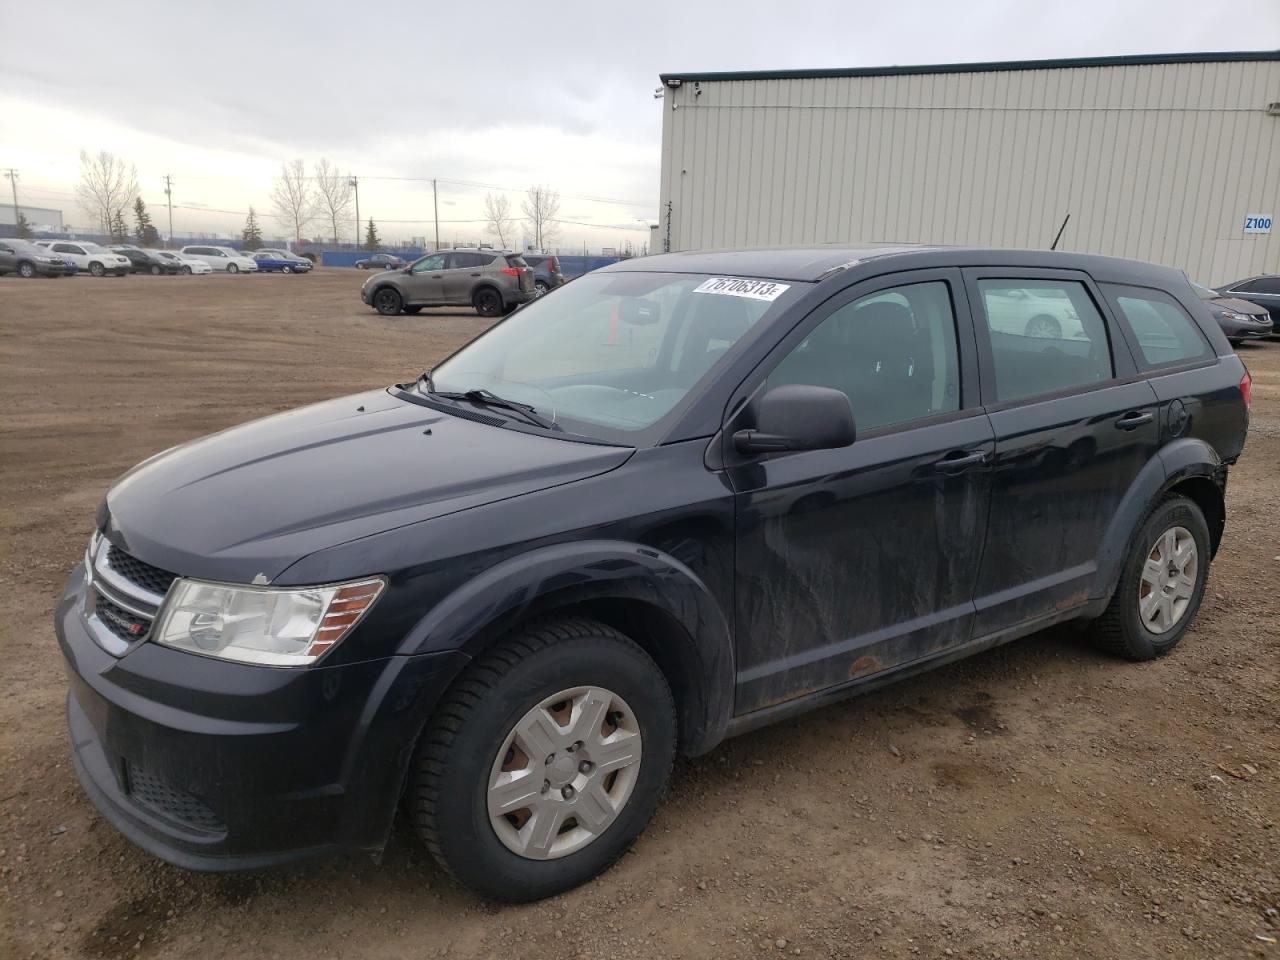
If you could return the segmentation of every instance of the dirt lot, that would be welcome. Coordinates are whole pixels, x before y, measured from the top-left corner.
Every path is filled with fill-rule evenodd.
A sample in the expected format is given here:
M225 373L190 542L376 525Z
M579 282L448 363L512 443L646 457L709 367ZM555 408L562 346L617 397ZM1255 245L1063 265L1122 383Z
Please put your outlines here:
M1242 349L1255 378L1255 412L1248 448L1231 478L1228 530L1198 622L1176 653L1157 663L1133 666L1095 654L1069 629L1044 634L724 745L705 758L678 763L668 799L632 853L604 878L556 900L513 909L484 903L443 877L408 830L398 827L382 865L350 857L267 874L217 878L173 869L132 847L94 813L70 770L62 713L65 681L51 626L53 604L88 537L95 507L114 476L160 448L267 413L415 375L486 324L467 311L386 320L358 303L361 274L322 270L311 276L0 280L0 470L0 584L10 612L0 626L0 957L492 957L741 957L774 953L810 957L1280 957L1280 551L1280 342Z

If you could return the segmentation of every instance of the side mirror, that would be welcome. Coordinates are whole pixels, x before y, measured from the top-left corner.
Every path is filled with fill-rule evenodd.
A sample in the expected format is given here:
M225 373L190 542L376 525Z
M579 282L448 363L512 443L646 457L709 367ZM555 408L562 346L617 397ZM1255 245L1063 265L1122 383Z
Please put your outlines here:
M754 404L757 429L742 429L733 434L734 447L742 454L830 449L848 446L855 441L855 424L852 409L846 393L831 388L808 385L783 385L769 391Z

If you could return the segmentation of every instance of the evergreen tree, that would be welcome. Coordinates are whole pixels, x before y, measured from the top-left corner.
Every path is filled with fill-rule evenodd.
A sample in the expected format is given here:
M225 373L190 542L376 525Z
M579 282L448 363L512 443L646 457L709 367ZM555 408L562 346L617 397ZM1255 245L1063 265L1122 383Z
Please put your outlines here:
M365 249L375 251L380 247L380 240L374 220L370 218L367 226L365 242Z
M158 245L159 235L157 230L152 223L151 218L141 197L135 199L133 210L136 228L136 239L140 246L149 247Z
M28 239L32 238L33 234L30 223L23 212L19 211L16 224L16 233L18 238L23 239Z
M117 243L124 243L128 241L129 237L129 230L122 209L118 209L110 216L108 233L112 242Z
M242 239L246 250L256 250L262 247L264 241L254 208L250 206L242 233Z

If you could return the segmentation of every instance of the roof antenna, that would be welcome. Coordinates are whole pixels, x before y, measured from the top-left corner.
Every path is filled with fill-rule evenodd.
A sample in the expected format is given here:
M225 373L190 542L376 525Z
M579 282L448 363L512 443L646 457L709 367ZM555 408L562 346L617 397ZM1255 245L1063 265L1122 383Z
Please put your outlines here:
M1070 217L1069 212L1064 219L1049 249L1052 251L1055 250Z

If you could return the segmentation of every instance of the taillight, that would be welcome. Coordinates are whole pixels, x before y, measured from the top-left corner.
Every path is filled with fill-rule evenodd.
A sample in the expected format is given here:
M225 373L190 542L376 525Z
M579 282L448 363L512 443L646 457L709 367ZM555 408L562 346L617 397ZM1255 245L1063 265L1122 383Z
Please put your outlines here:
M502 268L501 272L504 274L516 277L520 276L521 272L520 268L509 266Z
M1247 411L1251 411L1252 401L1252 378L1246 367L1246 369L1239 386L1240 391Z
M552 256L549 261L549 271L552 273L561 273L561 268L558 259L558 257Z

